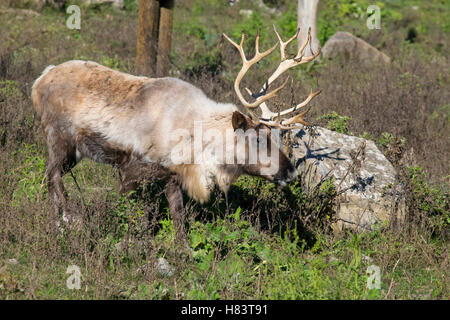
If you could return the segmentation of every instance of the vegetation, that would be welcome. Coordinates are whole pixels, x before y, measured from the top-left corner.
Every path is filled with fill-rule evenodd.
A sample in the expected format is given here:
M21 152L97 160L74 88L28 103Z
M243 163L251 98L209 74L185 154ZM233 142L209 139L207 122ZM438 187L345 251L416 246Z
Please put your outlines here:
M328 123L327 128L333 131L334 131L345 134L352 134L349 131L347 122L352 118L347 116L342 116L337 113L334 110L332 113L319 117L318 120L324 119L328 120Z
M408 220L400 233L386 225L367 233L332 232L337 189L331 178L307 193L301 178L283 190L259 178L241 177L226 196L217 191L208 204L202 206L186 197L192 259L182 254L174 245L174 233L161 183L152 180L137 191L141 197L122 197L117 194L118 171L110 167L83 160L64 180L72 206L81 212L86 223L82 230L62 231L57 228L51 213L44 174L47 155L45 140L34 119L30 96L32 83L48 64L56 64L72 59L93 60L118 70L133 73L136 51L137 5L135 0L126 0L122 11L106 6L82 7L81 30L70 30L65 27L66 13L46 6L36 15L1 10L7 6L34 9L31 0L9 0L0 4L0 171L0 299L449 299L448 269L449 191L449 38L449 1L392 0L375 3L381 7L382 30L366 29L366 7L373 2L362 0L319 1L319 39L322 45L337 30L350 31L392 57L391 66L362 66L354 61L330 60L311 64L292 74L291 94L278 97L276 103L288 105L305 97L311 87L319 87L324 92L315 99L310 117L318 124L340 132L362 136L374 141L394 165L407 192ZM232 7L222 0L183 0L176 2L171 74L199 86L212 98L238 104L232 90L234 76L240 65L240 58L235 49L221 39L222 31L237 39L243 29L248 36L246 52L253 51L252 40L260 27L262 49L274 44L273 22L285 39L296 30L296 10L294 1L280 0L264 1L275 10L275 14L248 0L241 0ZM263 83L268 70L278 63L278 55L274 54L258 64L243 84L255 89ZM82 277L80 290L69 290L66 284L69 265L79 266ZM369 287L371 264L380 267L381 289ZM154 262L163 257L175 268L175 273L163 275ZM250 9L254 12L248 17L239 14L239 9Z

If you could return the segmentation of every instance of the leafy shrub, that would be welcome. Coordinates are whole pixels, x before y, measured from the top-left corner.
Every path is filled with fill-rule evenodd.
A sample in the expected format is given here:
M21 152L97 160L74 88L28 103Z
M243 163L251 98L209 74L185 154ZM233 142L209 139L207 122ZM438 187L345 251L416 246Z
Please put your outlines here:
M405 146L406 142L406 139L403 137L396 137L392 134L387 132L383 132L381 136L377 141L379 146L384 147L388 147L393 144L399 141L402 146Z
M23 95L19 88L18 89L18 85L17 81L13 80L0 80L0 99L3 97L9 98L10 97L16 97L21 98Z
M237 40L241 38L242 31L244 31L246 36L246 40L244 43L244 49L248 52L253 49L254 43L258 30L262 29L261 30L261 34L263 39L260 40L262 44L264 40L267 40L267 36L269 34L268 30L270 30L260 14L258 12L254 12L250 17L245 17L238 23L233 26L231 34L232 39L233 39L239 43Z
M416 201L418 209L427 216L434 217L437 224L444 227L448 226L450 223L450 214L449 201L448 184L446 188L448 191L443 191L438 187L431 187L427 182L427 173L420 167L408 167L410 178L414 187L414 200Z
M45 163L45 159L38 150L36 144L26 144L24 143L22 148L12 155L24 159L24 162L20 164L20 166L12 170L11 177L16 180L17 178L17 183L13 192L13 201L15 205L18 205L25 199L32 202L36 202L39 198L41 191L46 190L46 186L44 183Z
M101 64L102 64L107 67L117 70L121 70L123 64L120 58L116 55L114 57L110 57L106 55L103 55L101 59L100 65Z
M296 2L289 2L286 9L284 13L276 22L276 26L279 31L281 35L290 36L294 34L297 30L297 15Z
M211 51L203 53L193 53L190 60L182 67L184 68L183 73L190 77L193 77L208 74L213 76L218 74L222 69L222 62L223 64L222 53L216 49L212 49Z
M333 131L334 131L345 134L353 134L349 131L347 122L352 119L351 117L339 115L337 112L333 111L332 113L321 116L316 119L320 120L323 119L328 120L328 123L327 128Z
M140 3L136 0L124 0L124 10L131 12L138 12L139 4Z

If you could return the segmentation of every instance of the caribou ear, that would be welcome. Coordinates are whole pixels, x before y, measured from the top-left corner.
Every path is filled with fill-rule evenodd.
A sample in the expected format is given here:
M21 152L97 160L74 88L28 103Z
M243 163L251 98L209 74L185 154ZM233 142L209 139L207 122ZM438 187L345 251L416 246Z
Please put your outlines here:
M234 111L232 117L232 124L233 128L236 132L237 129L243 129L244 131L250 128L254 125L251 119L247 116L238 111Z

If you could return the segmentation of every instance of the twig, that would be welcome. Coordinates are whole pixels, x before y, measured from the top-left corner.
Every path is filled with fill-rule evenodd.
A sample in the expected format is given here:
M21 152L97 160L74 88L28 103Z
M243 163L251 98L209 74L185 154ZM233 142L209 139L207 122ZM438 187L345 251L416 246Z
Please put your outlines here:
M366 144L364 140L358 148L358 150L355 156L353 157L352 158L352 163L347 170L347 171L337 187L337 189L341 190L340 189L341 184L344 182L348 174L352 171L355 166L355 161L365 148L366 146Z
M78 184L76 179L71 169L70 172L70 173L80 194L83 210L85 212L86 212L84 199L81 189Z
M385 299L386 299L390 292L393 284L394 276L392 276L390 284L388 290L387 294L385 295ZM400 257L396 262L393 268L392 273L394 272L400 260Z

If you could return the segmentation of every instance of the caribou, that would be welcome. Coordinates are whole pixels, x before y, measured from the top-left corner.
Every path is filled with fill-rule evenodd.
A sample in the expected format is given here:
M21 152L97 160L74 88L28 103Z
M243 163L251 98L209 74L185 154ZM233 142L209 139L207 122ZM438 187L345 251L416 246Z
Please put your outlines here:
M178 240L186 241L185 218L182 189L192 198L202 203L209 199L212 188L217 185L223 192L227 192L233 182L242 174L259 176L284 186L297 176L298 172L280 148L279 142L275 137L274 131L287 130L308 124L303 118L310 109L303 109L320 91L310 93L302 103L282 111L274 112L267 105L269 99L275 96L285 85L287 80L274 90L268 91L271 84L287 70L313 60L321 51L305 56L305 48L311 40L310 32L294 57L288 59L286 48L299 35L299 30L288 40L284 42L274 26L274 30L278 40L271 48L264 52L259 51L259 30L256 37L254 57L248 60L243 48L244 32L239 45L224 33L224 38L237 48L242 60L242 67L234 81L234 90L244 109L240 111L236 105L216 102L210 99L198 88L184 81L172 77L152 78L132 75L116 71L91 61L71 60L56 66L48 66L32 86L32 98L36 117L41 123L48 147L48 158L46 169L49 196L53 209L64 222L70 225L82 222L81 215L68 208L68 199L62 179L83 157L119 168L119 191L123 194L135 189L149 171L152 177L165 180L165 193ZM240 82L252 66L274 51L279 46L282 61L257 94L245 89L254 102L248 102L240 90ZM208 139L198 138L198 131L213 132ZM267 150L264 161L256 150ZM255 111L260 108L260 117Z

